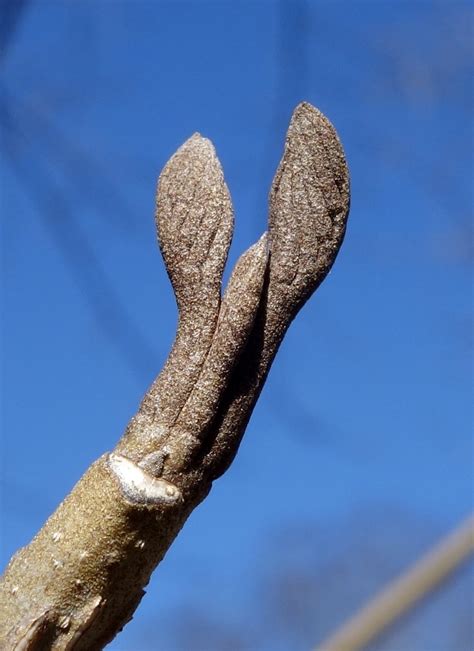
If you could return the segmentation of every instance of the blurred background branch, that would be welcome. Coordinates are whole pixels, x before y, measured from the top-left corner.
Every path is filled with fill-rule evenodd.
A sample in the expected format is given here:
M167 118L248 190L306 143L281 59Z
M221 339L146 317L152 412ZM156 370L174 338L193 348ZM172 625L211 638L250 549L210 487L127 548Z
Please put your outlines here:
M397 579L391 583L328 638L318 645L316 651L359 651L385 632L388 626L393 625L398 618L414 607L419 600L424 598L442 582L448 579L453 572L463 563L467 561L474 551L474 516L471 515L452 532Z

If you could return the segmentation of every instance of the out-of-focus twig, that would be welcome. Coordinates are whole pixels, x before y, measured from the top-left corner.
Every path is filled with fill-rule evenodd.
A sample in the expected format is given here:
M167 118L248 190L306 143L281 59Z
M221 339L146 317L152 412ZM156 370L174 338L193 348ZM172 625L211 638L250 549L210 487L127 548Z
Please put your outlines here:
M28 4L28 0L3 0L0 4L0 62L3 63L16 30L26 9Z
M399 617L407 611L418 601L429 593L474 552L474 515L471 515L457 528L403 574L392 582L332 635L316 647L314 651L358 651L371 642Z
M111 283L101 261L94 251L68 197L50 172L44 160L37 156L26 155L25 151L31 140L11 117L6 104L0 107L0 124L4 154L11 172L24 187L36 206L43 223L58 248L90 307L97 324L115 347L137 379L149 376L152 370L155 356L152 344L147 340L123 303ZM52 141L59 142L54 132Z

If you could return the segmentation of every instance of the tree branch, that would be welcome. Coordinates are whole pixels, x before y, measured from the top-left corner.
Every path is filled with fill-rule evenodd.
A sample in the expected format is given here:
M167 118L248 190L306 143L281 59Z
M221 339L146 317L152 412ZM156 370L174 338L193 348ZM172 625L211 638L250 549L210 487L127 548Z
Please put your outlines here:
M6 649L94 650L103 648L131 618L144 593L144 587L192 510L206 497L214 481L231 463L283 336L299 309L327 275L342 243L349 206L349 180L342 148L332 125L318 110L304 102L295 109L287 135L285 150L270 192L269 231L238 260L221 302L221 281L234 223L230 198L212 143L197 134L190 138L167 163L160 177L157 194L157 224L159 243L178 304L179 320L175 343L162 371L146 395L117 447L92 465L30 544L14 555L0 583L0 637Z

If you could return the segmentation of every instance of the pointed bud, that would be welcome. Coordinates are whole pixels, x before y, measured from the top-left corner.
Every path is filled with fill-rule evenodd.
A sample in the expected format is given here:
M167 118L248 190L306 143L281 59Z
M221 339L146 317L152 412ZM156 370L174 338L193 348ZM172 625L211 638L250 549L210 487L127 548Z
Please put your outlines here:
M292 300L301 305L325 277L333 263L343 239L349 206L349 183L348 172L341 144L334 128L326 117L317 109L307 103L301 103L294 111L287 133L284 153L272 185L270 196L270 216L269 220L272 256L271 263L271 280L279 284L292 286Z

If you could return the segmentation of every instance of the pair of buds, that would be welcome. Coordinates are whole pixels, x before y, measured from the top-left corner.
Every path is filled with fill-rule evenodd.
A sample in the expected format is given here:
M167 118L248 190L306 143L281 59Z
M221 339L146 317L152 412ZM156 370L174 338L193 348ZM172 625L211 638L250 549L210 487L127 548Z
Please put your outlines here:
M343 151L334 128L324 115L308 103L302 103L294 111L287 134L284 152L271 187L268 230L237 262L223 297L221 293L222 276L233 232L233 214L230 195L212 143L196 133L177 151L164 168L158 183L156 221L160 247L178 305L179 319L175 342L164 368L144 398L139 411L116 450L152 471L170 481L183 484L183 476L212 480L223 473L233 459L276 352L289 325L301 307L329 272L343 240L349 207L349 178Z

